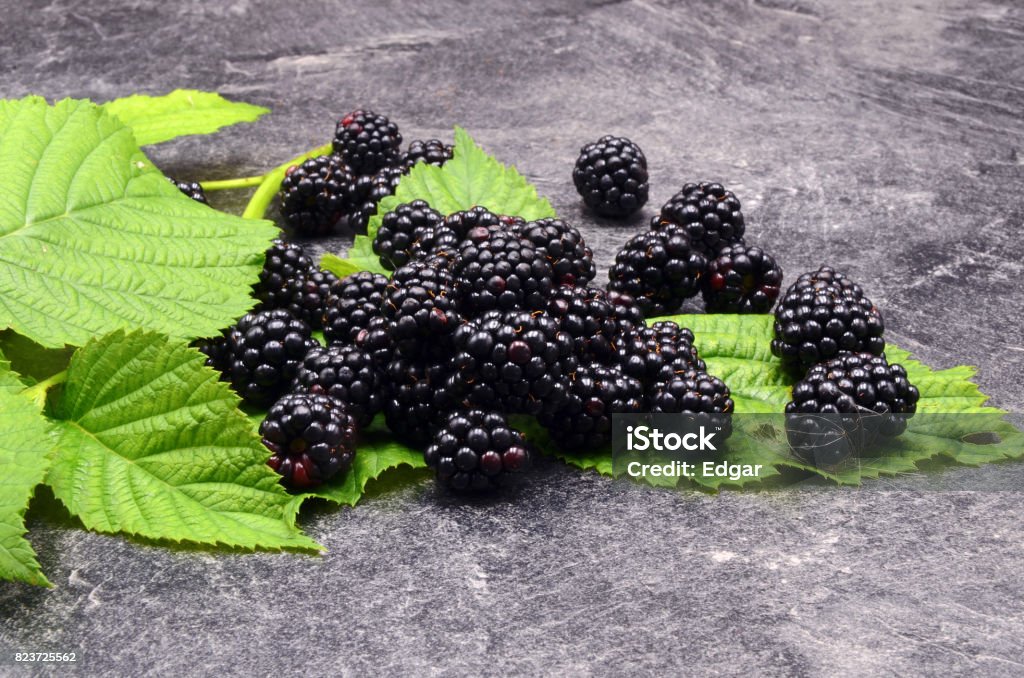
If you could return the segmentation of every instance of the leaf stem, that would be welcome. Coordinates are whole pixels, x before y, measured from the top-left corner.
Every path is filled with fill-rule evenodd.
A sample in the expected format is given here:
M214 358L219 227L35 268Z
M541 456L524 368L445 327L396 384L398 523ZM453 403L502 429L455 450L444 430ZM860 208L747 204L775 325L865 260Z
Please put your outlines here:
M250 200L243 214L243 218L262 219L278 191L288 168L294 165L299 164L307 159L332 152L332 145L329 143L309 151L286 162L264 175L262 181Z
M201 181L200 184L204 191L208 192L212 191L236 189L246 188L260 185L264 179L266 175L254 176L221 180Z
M45 404L47 393L50 388L66 381L68 374L68 370L63 370L40 382L24 390L22 394L30 398L41 410Z

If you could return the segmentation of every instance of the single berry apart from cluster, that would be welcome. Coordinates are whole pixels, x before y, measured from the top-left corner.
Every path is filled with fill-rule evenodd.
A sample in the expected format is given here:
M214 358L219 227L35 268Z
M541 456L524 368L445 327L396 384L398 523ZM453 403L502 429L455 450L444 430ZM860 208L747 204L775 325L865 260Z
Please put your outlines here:
M578 229L561 220L555 219L542 219L517 226L513 229L520 237L532 243L549 261L556 285L585 285L595 277L596 271L592 253Z
M402 140L398 127L385 116L366 110L357 110L347 115L338 122L333 142L334 151L343 157L357 175L370 175L385 167L397 165L400 158L399 150Z
M414 260L423 258L432 253L435 247L452 247L457 244L458 240L453 231L443 226L444 217L422 200L417 200L410 203L399 205L383 215L380 226L373 240L372 249L378 255L381 265L390 271L403 266Z
M356 422L345 410L344 404L332 397L320 394L296 393L286 395L273 404L259 429L263 444L272 452L268 465L281 475L283 484L292 489L298 490L314 487L348 470L356 453Z
M652 220L652 228L659 228L669 225L673 225L684 228L694 246L710 257L721 247L742 242L745 226L740 202L732 192L727 190L720 183L703 182L687 184L662 207L660 215Z
M456 280L456 290L465 313L478 313L493 309L541 309L554 286L552 268L546 256L530 242L507 230L477 226L467 234L452 265L452 271Z
M878 438L899 436L906 428L908 418L915 412L919 396L918 389L909 382L906 371L901 365L888 363L885 357L866 353L845 353L835 358L811 367L803 379L794 385L791 402L786 405L788 438L794 453L803 460L824 467L831 467L851 456L859 456L868 451Z
M382 199L394 194L403 175L400 167L384 167L375 174L359 176L354 179L350 185L347 198L349 204L348 221L348 227L357 233L365 233L370 219L377 211L377 206Z
M803 370L819 362L834 358L841 352L865 352L880 356L885 349L884 324L880 312L863 293L860 287L828 267L823 267L817 271L804 274L785 292L775 312L774 335L770 350L788 367Z
M226 338L226 360L227 376L234 390L246 401L256 406L267 406L285 392L290 386L299 364L306 354L316 343L312 338L309 326L284 309L274 309L247 314L233 327L228 331Z
M280 308L285 306L284 290L290 280L306 276L314 270L313 262L301 246L277 238L266 252L264 266L259 275L259 282L255 287L255 295L266 308Z
M761 314L770 312L780 292L783 272L773 257L757 247L742 244L724 246L708 264L707 272L702 280L702 292L706 311L712 313L752 313Z
M201 185L197 182L181 181L168 177L169 181L182 193L195 201L208 206L208 201Z
M646 388L671 380L675 376L693 371L704 371L706 366L694 345L694 335L689 329L681 327L671 321L661 321L649 327L641 326L621 334L616 343L618 364L624 373L641 381Z
M335 275L327 271L320 270L311 272L303 276L297 276L288 281L282 295L287 308L294 315L305 322L313 329L322 329L326 306L326 302L332 287L339 281Z
M503 414L477 409L453 411L443 422L424 454L424 458L428 466L436 471L438 481L445 486L458 491L482 491L496 486L509 474L525 470L530 464L530 451L522 434L510 426Z
M318 236L330 233L349 208L348 197L353 181L351 169L336 155L314 157L288 169L281 185L281 214L289 228L296 233L307 236Z
M541 423L546 427L555 443L564 450L571 451L595 450L607 444L612 438L612 414L637 413L644 411L643 385L637 380L624 374L616 368L597 365L587 365L579 368L570 375L568 397L565 403L555 411L540 418Z
M416 164L421 162L440 167L453 157L453 146L436 139L416 140L411 142L402 157L402 164L406 170L411 169Z
M368 426L381 407L380 386L371 355L367 352L353 345L335 345L327 348L315 347L309 351L297 369L293 391L328 395L342 402L347 412L353 416L360 427Z
M573 174L574 185L587 206L599 215L611 217L625 217L637 211L647 202L649 189L646 157L638 146L627 138L608 135L581 148Z
M657 315L677 310L685 300L697 294L700 281L706 270L707 261L704 255L692 246L690 239L682 228L671 226L638 235L630 239L616 256L615 262L609 272L608 290L631 295L645 315Z
M331 343L353 343L359 332L367 328L373 318L379 316L388 283L388 277L367 271L361 271L342 278L332 284L329 294L324 304L323 326L325 338Z

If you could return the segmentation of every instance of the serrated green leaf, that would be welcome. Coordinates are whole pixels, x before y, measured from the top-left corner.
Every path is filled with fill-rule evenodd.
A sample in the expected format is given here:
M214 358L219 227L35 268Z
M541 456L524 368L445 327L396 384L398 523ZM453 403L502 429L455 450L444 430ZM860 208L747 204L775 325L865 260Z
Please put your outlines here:
M223 127L245 122L251 122L268 113L269 109L242 102L232 102L215 93L192 90L180 89L162 96L133 95L108 102L102 105L109 113L131 128L138 144L142 146L164 142L181 136L210 134Z
M120 532L145 538L249 549L319 549L294 526L290 497L279 484L279 477L266 465L267 451L253 432L248 417L238 409L239 400L204 362L202 354L160 334L138 332L126 335L119 331L88 343L73 356L64 388L53 409L60 438L47 482L61 502L90 529L111 533Z
M208 208L182 195L139 151L129 128L87 101L64 100L52 107L37 97L0 101L0 173L5 179L0 198L0 329L9 327L45 347L77 346L114 329L141 327L184 338L212 335L251 308L250 285L256 280L266 248L278 230L269 222L245 220Z
M343 259L331 253L325 253L322 257L320 263L320 268L335 274L338 278L343 278L358 272L369 270L368 266L379 261L375 258L371 261L373 262L348 258Z
M54 441L52 428L31 401L19 394L22 384L4 361L0 361L0 430L4 431L0 439L0 467L4 471L0 483L0 579L20 581L35 585L50 586L41 570L31 545L25 538L24 514L35 489L43 480L46 474Z
M74 349L70 347L58 349L45 348L29 339L10 330L2 330L0 334L0 346L10 363L12 368L26 385L32 385L61 371L66 368Z
M394 195L386 197L379 203L376 214L370 219L366 235L357 236L347 255L353 266L387 275L391 273L380 265L378 257L372 252L372 242L379 228L382 216L399 205L416 200L423 200L445 215L480 205L498 214L519 216L529 221L556 216L554 210L547 200L538 196L536 189L513 167L504 165L484 151L464 129L456 127L453 158L440 167L420 162L400 181Z

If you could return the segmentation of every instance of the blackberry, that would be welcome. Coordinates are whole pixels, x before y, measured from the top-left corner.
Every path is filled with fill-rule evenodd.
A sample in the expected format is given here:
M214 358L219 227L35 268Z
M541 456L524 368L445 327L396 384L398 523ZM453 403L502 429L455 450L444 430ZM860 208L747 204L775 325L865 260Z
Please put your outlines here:
M457 293L464 313L478 313L493 309L541 309L554 286L552 268L546 257L530 242L510 232L477 226L467 234L452 265Z
M699 355L694 343L694 335L689 329L680 327L673 321L661 321L650 327L641 327L621 335L616 344L619 365L624 374L636 378L647 387L670 380L675 376L692 370L705 371L706 365Z
M334 151L345 159L357 175L368 175L376 173L383 168L397 165L400 158L399 151L402 140L398 127L385 116L366 110L356 110L342 118L337 124L333 144Z
M215 338L205 338L194 341L191 345L202 353L206 358L204 362L205 366L210 367L222 373L222 378L227 371L228 361L228 353L225 332Z
M401 276L398 281L392 280L388 287L387 296L381 307L384 315L391 322L388 329L395 352L402 357L413 358L436 358L447 357L451 351L451 335L462 320L455 308L455 301L449 294L450 289L436 283L433 277L425 275L419 276L411 275ZM422 273L434 272L429 266L423 266Z
M788 368L805 369L816 363L836 357L841 352L865 352L880 356L885 348L883 319L879 311L858 286L828 267L823 267L817 271L803 274L786 292L775 311L774 337L770 349Z
M421 162L440 167L453 157L454 149L452 145L446 144L436 138L427 140L415 140L411 142L402 157L402 164L406 170L411 169L416 163Z
M645 325L643 311L632 295L620 291L608 290L603 294L603 299L613 307L613 316L617 322L621 332Z
M553 291L547 303L546 309L549 315L558 321L560 329L572 337L575 344L575 354L584 362L596 361L603 363L615 360L616 352L614 347L623 328L616 316L615 306L609 303L603 290L583 287L561 286Z
M332 272L319 270L311 272L304 276L297 276L288 281L282 294L286 307L293 315L307 323L313 329L322 329L330 290L339 280Z
M317 486L333 477L346 472L351 466L356 450L356 421L345 411L344 404L332 397L319 394L286 394L272 406L259 428L263 444L272 452L267 464L281 475L283 484L292 489L299 490Z
M566 403L552 413L541 417L540 422L546 427L554 442L566 451L583 450L592 451L606 445L611 441L612 427L612 415L620 413L637 413L645 410L643 388L640 382L614 368L597 365L588 365L579 368L572 374L569 382L569 394Z
M410 203L402 204L383 215L380 226L372 243L373 252L379 256L381 265L390 271L403 266L413 260L425 257L434 249L435 244L450 247L456 246L458 240L453 231L441 226L445 217L421 200L417 200Z
M385 276L367 271L361 271L345 277L333 283L324 305L323 328L325 337L329 343L352 343L361 330L367 328L373 318L379 316L389 280Z
M366 327L359 330L354 338L354 345L367 352L376 366L384 367L394 359L394 349L390 331L390 322L382 316L377 316L370 319Z
M193 200L202 204L208 205L208 201L202 186L197 182L179 181L171 177L167 177L170 182L182 193Z
M515 225L516 221L508 221L481 206L477 206L468 210L452 213L445 217L443 225L453 231L460 240L465 239L470 231L478 227L495 228L509 227Z
M294 391L328 395L342 402L347 412L353 416L360 427L367 427L381 407L380 386L371 353L351 345L334 345L327 348L315 347L307 353L297 370L293 388Z
M384 370L386 385L382 407L387 426L397 439L413 446L420 447L427 445L444 416L458 405L449 382L450 372L445 365L398 358L387 364Z
M281 185L281 214L289 228L294 232L306 236L320 236L332 232L338 222L346 213L349 207L349 197L353 183L352 170L336 155L315 157L288 169Z
M574 183L585 204L599 215L611 217L624 217L636 212L647 202L649 189L646 157L638 146L627 138L608 135L591 144L582 147L573 172Z
M788 439L794 453L803 460L825 467L834 466L848 457L863 455L878 438L899 436L906 428L908 419L916 410L919 392L908 380L906 371L901 365L888 363L885 357L867 353L843 353L836 358L814 365L792 389L792 401L786 405Z
M451 272L451 258L445 254L435 254L396 269L391 278L390 282L395 285L422 284L437 294L444 293L450 296L455 285L455 279Z
M534 415L555 410L563 404L567 396L565 378L576 369L579 361L575 358L573 338L559 328L558 321L544 313L489 311L456 328L453 337L455 355L451 363L455 372L456 391L474 405L491 409L501 408L508 412Z
M711 258L721 246L742 243L745 225L740 202L732 192L727 190L718 182L686 183L678 193L662 206L659 216L652 219L652 230L672 225L684 228L689 236L694 247Z
M692 414L699 415L696 419L697 423L707 422L722 432L721 439L729 438L732 431L730 415L734 410L734 403L731 397L730 391L724 382L702 370L690 369L673 375L670 379L657 383L650 391L648 397L648 407L652 413Z
M595 277L596 271L591 250L586 244L578 229L561 220L555 219L543 219L537 221L529 222L514 228L514 232L531 243L546 256L551 265L555 284L560 285L585 285Z
M475 409L452 412L445 420L423 455L428 466L436 471L438 481L445 486L458 491L480 491L497 486L507 474L519 472L528 468L530 463L530 451L522 434L510 426L502 414Z
M702 281L702 292L706 311L713 313L769 313L779 295L783 272L772 256L757 247L740 243L723 247L709 262L707 272Z
M397 167L386 167L373 174L356 177L350 185L347 198L349 204L348 227L357 233L366 233L366 229L370 219L376 212L378 203L384 198L394 194L403 175L401 169Z
M259 282L255 287L255 295L266 308L280 308L284 306L284 290L289 280L308 275L315 270L312 259L307 255L303 247L277 238L266 252L264 266L259 275Z
M678 309L686 299L695 295L699 290L699 283L706 270L707 261L704 255L692 246L689 238L682 228L669 226L659 230L637 235L630 239L616 256L615 262L609 272L608 291L624 292L634 297L642 312L647 316L667 313Z
M229 330L226 337L226 358L227 376L234 390L246 401L257 406L267 406L289 389L299 364L309 350L316 346L316 342L312 339L310 327L283 308L249 313Z

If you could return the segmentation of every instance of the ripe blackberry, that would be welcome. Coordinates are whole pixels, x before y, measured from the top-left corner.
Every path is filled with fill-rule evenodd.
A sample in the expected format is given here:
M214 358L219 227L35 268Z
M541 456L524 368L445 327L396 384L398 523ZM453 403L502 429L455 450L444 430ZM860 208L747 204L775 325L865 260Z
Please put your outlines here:
M721 430L723 439L728 438L732 431L730 415L734 410L734 404L729 389L723 381L701 370L692 369L674 374L670 379L655 384L648 394L648 407L652 413L711 415L710 417L700 416L695 420L699 423L708 420L710 425Z
M272 453L267 464L281 475L283 484L292 489L299 490L317 486L337 475L342 474L350 468L356 451L356 422L345 410L344 404L332 397L319 394L299 393L285 395L272 406L259 429L263 443Z
M419 447L427 445L444 416L458 405L449 383L450 372L446 366L439 363L428 363L398 358L387 364L384 370L385 380L385 395L382 406L386 424L398 440Z
M556 287L548 300L546 308L549 315L558 321L560 329L572 337L575 344L575 354L583 362L614 362L616 358L615 344L622 329L613 305L609 303L603 290L593 288L565 286Z
M323 328L325 337L329 343L352 343L361 330L366 329L373 318L379 316L389 280L385 276L367 271L361 271L345 277L333 283L324 305Z
M624 292L612 290L606 290L603 297L613 308L613 316L618 323L620 332L644 326L644 316L642 310L633 296Z
M420 276L404 275L389 284L386 298L381 307L384 315L390 322L388 329L395 352L400 356L408 358L442 358L451 354L451 335L463 320L455 309L455 300L449 295L450 289L436 282L437 278L425 274L436 272L428 266L422 266ZM438 272L438 279L442 274Z
M376 173L382 168L398 165L402 137L397 126L386 117L367 110L356 110L342 118L337 124L333 144L334 151L345 159L357 175L367 175Z
M249 313L229 330L226 337L227 363L227 376L234 390L246 401L257 406L267 406L288 390L294 377L299 364L309 350L316 346L316 342L312 339L310 327L283 308Z
M298 276L288 281L282 294L287 308L293 315L307 323L313 329L323 329L323 321L327 306L327 300L331 289L339 281L336 276L328 271L318 270L303 276Z
M880 437L896 437L906 429L908 419L916 410L919 392L908 380L906 371L901 365L888 363L885 357L867 353L844 353L833 359L819 363L810 368L804 378L794 385L791 402L786 405L788 438L794 453L803 460L825 467L834 466L850 456L861 456Z
M488 310L537 309L542 307L554 286L552 268L545 255L530 242L510 232L477 226L467 234L452 265L456 289L464 313L480 313Z
M707 272L702 281L702 292L706 311L712 313L769 313L779 294L784 273L772 256L757 247L740 244L726 246L719 250L716 257L709 261Z
M200 339L192 342L191 346L200 351L206 358L204 362L205 366L210 367L220 372L223 378L227 372L228 360L228 353L225 332L216 337Z
M587 206L602 216L615 217L624 217L636 212L647 202L649 189L646 157L640 148L627 138L608 135L591 144L582 147L573 172L573 179L577 190Z
M551 266L555 285L585 285L595 277L596 271L591 250L586 244L578 229L561 220L555 219L544 219L536 221L529 222L515 228L514 232L531 243L546 256Z
M197 182L179 181L171 177L167 177L170 182L183 194L201 204L208 205L208 201L201 185Z
M438 480L442 485L458 491L481 491L497 486L507 474L519 472L528 468L530 463L530 450L522 434L510 426L503 414L476 409L454 411L446 418L424 454L425 464L436 471Z
M455 279L451 272L452 259L446 254L436 254L412 262L395 270L390 282L397 285L416 284L422 284L438 294L443 293L451 295L455 285Z
M440 167L453 157L454 149L452 145L446 144L436 138L427 140L415 140L411 142L402 157L402 164L407 171L417 163L422 162Z
M513 218L500 216L481 206L477 206L468 210L451 213L444 218L444 226L452 230L460 240L465 239L470 231L478 227L493 228L511 227L517 223Z
M624 374L615 368L596 365L586 365L577 369L569 379L569 394L565 404L552 413L541 417L539 422L546 427L554 442L566 451L583 450L592 451L606 445L611 441L612 427L612 415L620 413L637 413L645 410L643 387L639 381Z
M884 325L881 314L858 286L828 267L823 267L817 271L803 274L786 292L775 311L774 338L771 344L772 353L781 359L785 366L795 369L805 369L816 363L836 357L841 352L865 352L880 356L884 350Z
M650 327L641 327L621 335L616 344L619 365L624 374L636 378L648 388L658 383L667 382L677 375L686 373L692 370L705 371L706 365L699 355L694 343L694 335L689 329L680 327L673 321L661 321Z
M686 183L679 192L663 205L659 216L652 219L652 229L673 225L684 228L689 236L694 247L710 257L722 246L741 243L744 235L745 225L740 202L732 192L727 190L719 182Z
M357 233L364 234L370 219L376 212L377 206L382 199L394 194L403 175L400 167L384 167L375 174L359 176L352 181L347 196L349 205L348 222L348 227Z
M452 231L442 226L444 217L422 200L417 200L410 203L402 204L383 215L380 226L374 238L372 245L374 253L378 255L382 266L391 271L405 265L413 260L422 258L431 253L436 244L452 247L457 244L457 238Z
M633 297L642 311L647 316L667 313L678 309L686 299L695 295L699 290L699 283L706 270L707 261L704 255L693 247L685 231L680 227L669 226L659 230L637 235L630 239L616 256L615 263L609 271L608 291L627 293Z
M390 322L382 316L377 316L370 319L367 327L359 330L354 339L354 345L368 353L374 364L383 368L394 359L394 348L390 332Z
M473 405L490 409L501 408L508 412L535 415L557 409L567 398L565 377L576 369L578 362L574 354L573 338L560 329L557 320L544 313L489 311L456 328L453 337L455 355L451 362L455 372L456 392L465 395Z
M280 308L285 306L284 290L289 280L307 275L315 270L312 259L307 255L303 247L277 238L266 252L265 263L259 275L259 282L255 287L255 295L266 308Z
M307 353L297 370L293 391L328 395L342 402L347 412L353 416L360 427L367 427L381 407L380 386L371 354L353 345L334 345L327 348L317 346Z
M288 169L281 185L281 214L289 228L294 232L306 236L320 236L330 233L349 208L349 195L353 182L352 170L336 155L315 157Z

